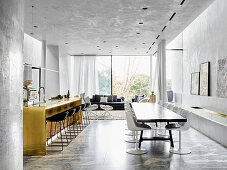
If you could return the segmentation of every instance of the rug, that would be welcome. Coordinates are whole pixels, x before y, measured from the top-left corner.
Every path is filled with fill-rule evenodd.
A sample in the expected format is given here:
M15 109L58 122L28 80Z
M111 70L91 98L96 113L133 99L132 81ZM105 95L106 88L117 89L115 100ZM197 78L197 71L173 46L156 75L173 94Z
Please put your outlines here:
M126 120L125 111L126 110L115 110L109 111L110 115L108 113L104 115L104 112L106 111L99 110L97 111L96 111L90 114L90 119L93 120Z

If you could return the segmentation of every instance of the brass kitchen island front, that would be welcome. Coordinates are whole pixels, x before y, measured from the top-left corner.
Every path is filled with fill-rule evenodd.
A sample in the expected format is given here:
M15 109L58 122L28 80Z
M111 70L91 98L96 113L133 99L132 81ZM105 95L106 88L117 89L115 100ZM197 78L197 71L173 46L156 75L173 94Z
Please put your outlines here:
M61 100L56 100L52 102L50 102L44 106L34 106L24 107L23 110L23 154L27 156L31 156L46 155L46 144L47 140L49 137L49 133L50 127L49 123L46 123L46 118L53 116L80 105L82 104L82 100L79 98L75 98L71 99ZM82 116L80 111L79 118L79 123L82 123ZM59 132L59 127L57 129Z

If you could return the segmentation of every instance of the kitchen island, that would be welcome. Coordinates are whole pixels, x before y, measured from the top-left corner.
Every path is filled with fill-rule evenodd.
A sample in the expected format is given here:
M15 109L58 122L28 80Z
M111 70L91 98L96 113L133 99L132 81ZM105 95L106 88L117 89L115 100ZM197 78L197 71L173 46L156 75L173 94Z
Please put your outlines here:
M47 139L49 139L50 124L46 122L46 118L50 117L63 112L80 105L82 104L82 100L79 98L69 98L71 99L49 101L46 103L42 105L25 107L23 109L23 154L32 156L31 155L35 156L40 155L46 155L46 147ZM79 118L79 123L83 122L82 121L82 117L80 112L78 120ZM59 127L57 127L57 131L59 132Z

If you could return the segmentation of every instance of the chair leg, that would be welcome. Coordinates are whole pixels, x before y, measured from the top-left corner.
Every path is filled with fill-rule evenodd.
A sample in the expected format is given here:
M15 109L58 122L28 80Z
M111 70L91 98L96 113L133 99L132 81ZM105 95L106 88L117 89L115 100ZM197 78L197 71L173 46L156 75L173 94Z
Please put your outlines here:
M192 152L188 149L182 148L181 137L181 130L179 130L179 148L177 149L172 148L170 149L170 153L182 155L190 154Z
M136 139L135 148L134 149L130 149L126 151L128 153L134 155L140 155L145 154L148 152L145 150L143 150L139 148L139 144L138 141L139 143L138 138L138 131L135 132Z

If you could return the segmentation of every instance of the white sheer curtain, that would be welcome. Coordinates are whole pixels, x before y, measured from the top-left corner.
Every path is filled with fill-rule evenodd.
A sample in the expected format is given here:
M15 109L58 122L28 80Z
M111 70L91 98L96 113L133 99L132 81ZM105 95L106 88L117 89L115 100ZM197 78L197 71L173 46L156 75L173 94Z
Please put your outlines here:
M156 57L155 69L153 79L152 90L155 91L155 92L157 96L157 101L162 100L164 103L166 99L166 42L167 41L163 40L159 43L157 52L155 56L152 57Z
M73 56L72 63L72 72L73 74L71 76L71 93L74 95L78 95L81 93L85 93L87 97L88 96L90 97L94 94L95 94L98 88L98 78L96 70L96 56Z

